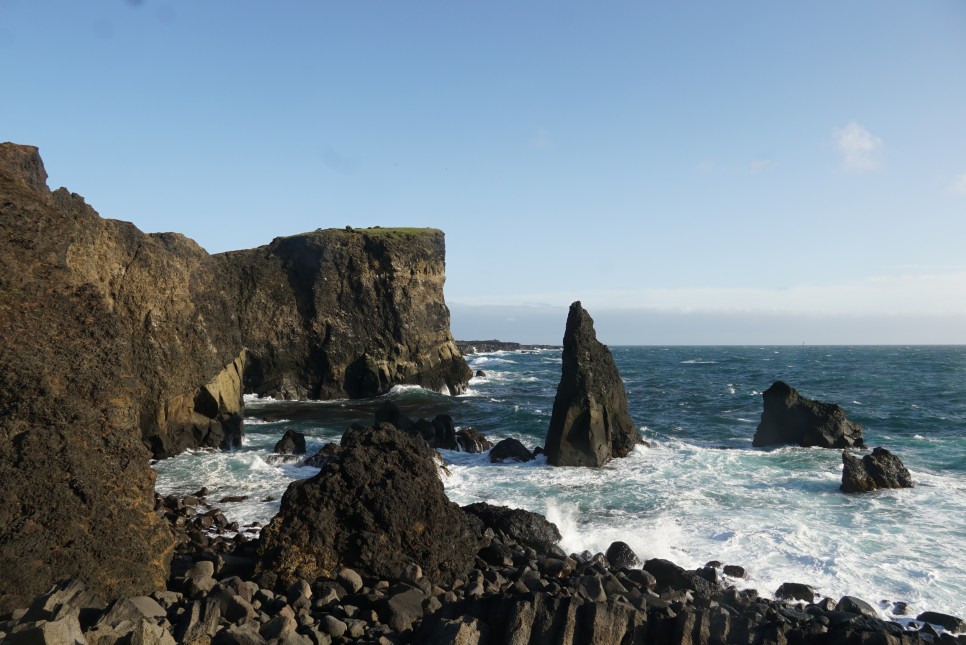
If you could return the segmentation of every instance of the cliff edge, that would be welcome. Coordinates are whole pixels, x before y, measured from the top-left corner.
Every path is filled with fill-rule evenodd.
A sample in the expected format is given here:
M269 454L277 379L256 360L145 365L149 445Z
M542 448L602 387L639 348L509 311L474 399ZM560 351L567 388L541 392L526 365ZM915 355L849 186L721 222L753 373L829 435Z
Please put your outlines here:
M154 510L154 473L148 461L198 447L229 448L241 445L244 383L257 392L303 397L363 396L384 391L398 382L458 392L471 375L449 335L449 315L443 300L443 233L436 231L389 230L368 234L324 231L281 239L256 250L212 257L193 241L177 233L145 234L129 223L101 218L80 196L64 189L48 190L45 169L37 148L2 142L0 156L0 482L0 611L14 607L63 578L79 578L106 598L147 593L164 587L174 539Z
M216 255L233 285L241 334L249 351L250 365L245 378L246 391L284 399L361 398L383 394L396 384L410 384L453 394L461 393L472 375L451 336L449 311L444 302L445 248L443 232L435 229L387 228L364 229L329 229L276 239L265 247Z

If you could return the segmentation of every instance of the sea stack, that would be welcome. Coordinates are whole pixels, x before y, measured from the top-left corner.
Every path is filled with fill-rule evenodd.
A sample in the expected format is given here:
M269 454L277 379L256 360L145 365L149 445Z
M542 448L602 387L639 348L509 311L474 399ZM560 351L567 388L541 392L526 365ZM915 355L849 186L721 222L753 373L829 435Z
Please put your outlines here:
M758 447L785 444L796 444L803 447L844 448L865 448L861 426L848 420L843 409L835 404L811 400L801 396L798 391L781 381L777 381L763 393L764 409L753 439L753 446Z
M613 458L627 456L635 445L643 443L629 415L625 387L608 348L597 340L591 317L577 301L571 305L563 340L562 373L555 400L545 448L548 463L555 466L602 466Z
M844 464L842 478L841 491L848 493L865 492L872 491L882 488L910 488L914 486L911 475L899 458L885 448L875 447L871 454L859 458L851 454L848 450L844 450L842 456Z

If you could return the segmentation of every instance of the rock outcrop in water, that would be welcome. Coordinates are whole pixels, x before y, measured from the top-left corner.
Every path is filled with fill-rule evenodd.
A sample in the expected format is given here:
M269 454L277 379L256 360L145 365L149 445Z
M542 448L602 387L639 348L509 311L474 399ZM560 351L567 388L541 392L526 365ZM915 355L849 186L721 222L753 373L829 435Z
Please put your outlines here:
M448 500L436 470L432 451L424 441L386 423L374 428L352 427L344 433L338 454L323 465L316 477L291 483L282 499L280 511L262 533L260 572L289 581L299 578L313 580L319 576L333 577L345 566L369 575L399 577L413 563L434 580L450 581L465 575L472 566L478 547L479 530L457 506Z
M625 387L608 348L597 340L592 319L578 301L571 305L563 341L563 356L562 375L557 391L545 447L548 463L555 466L586 466L599 467L616 457L626 457L637 444L643 443L629 415Z
M163 587L174 539L153 511L154 474L147 462L195 447L233 447L241 443L243 388L290 396L359 396L380 392L398 382L459 391L471 376L448 331L448 311L443 301L443 234L432 230L323 231L281 239L254 251L212 257L187 237L172 233L144 234L130 223L102 219L78 194L47 188L44 166L36 148L0 143L0 487L0 611L66 577L78 577L104 597L146 592Z
M753 446L758 447L783 444L799 445L804 447L843 448L865 448L860 426L848 420L843 409L835 404L812 400L801 396L798 391L781 381L777 381L763 393L764 409L753 439Z
M875 447L871 454L865 455L860 459L845 449L842 454L843 468L841 490L848 493L865 492L872 491L883 488L910 488L914 486L911 475L899 458L885 448Z

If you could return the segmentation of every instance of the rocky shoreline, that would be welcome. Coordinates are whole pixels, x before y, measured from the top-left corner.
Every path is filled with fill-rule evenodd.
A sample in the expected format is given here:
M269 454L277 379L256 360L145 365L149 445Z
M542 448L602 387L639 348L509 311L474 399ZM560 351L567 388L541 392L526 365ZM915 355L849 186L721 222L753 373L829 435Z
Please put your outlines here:
M560 345L555 345L524 344L513 342L494 340L456 340L455 343L461 354L465 356L476 354L503 351L525 351L562 349Z
M785 583L770 600L752 589L740 589L744 568L715 562L692 572L663 559L641 562L625 543L615 543L604 553L564 554L554 542L555 527L537 514L480 504L462 508L461 512L478 520L480 545L466 574L447 582L429 576L414 562L395 576L378 576L346 567L312 580L296 579L288 582L255 573L261 544L257 526L240 527L228 521L221 510L207 502L204 489L195 496L156 498L157 510L180 538L165 590L106 602L78 581L64 581L23 608L0 616L0 641L7 643L86 643L90 645L121 643L212 643L316 645L334 643L459 643L463 645L510 643L653 643L661 645L800 643L829 644L966 644L966 623L955 617L927 612L904 624L881 620L869 604L857 598L818 598L807 584Z

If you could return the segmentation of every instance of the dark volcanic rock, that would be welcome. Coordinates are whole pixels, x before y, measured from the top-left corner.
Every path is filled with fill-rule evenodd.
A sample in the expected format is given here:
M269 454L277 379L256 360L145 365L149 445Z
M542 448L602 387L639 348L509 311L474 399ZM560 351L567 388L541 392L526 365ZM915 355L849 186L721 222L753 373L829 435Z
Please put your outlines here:
M175 540L154 511L154 474L147 462L196 447L233 448L242 442L242 385L281 396L363 396L403 382L459 391L471 375L448 331L449 315L443 300L443 234L434 230L382 229L312 233L278 240L262 249L212 257L193 241L174 233L145 235L130 223L102 219L80 196L63 189L48 191L43 164L35 148L0 143L0 483L0 613L63 578L79 578L103 597L148 593L163 586ZM254 348L250 362L244 348Z
M473 427L460 429L456 434L456 439L461 451L471 453L481 453L491 449L493 445L485 436Z
M315 454L303 460L299 465L318 468L322 468L337 455L340 449L338 444L332 443L327 443Z
M913 482L910 474L899 458L885 448L875 447L871 454L865 455L860 459L846 450L842 453L843 467L841 490L848 493L873 491L882 488L908 488L913 487Z
M526 462L535 459L534 455L519 441L513 438L508 438L500 441L490 450L489 458L492 463L500 463L508 461Z
M864 447L861 427L846 418L844 410L838 405L806 399L784 382L777 381L763 393L764 409L753 440L753 446L760 447L781 444L795 444L806 447L814 446L832 448Z
M352 427L343 435L340 452L314 477L291 483L284 495L279 513L262 532L259 569L277 574L284 580L304 579L310 581L321 575L334 577L345 567L380 578L401 577L409 564L415 563L433 580L448 581L467 573L481 544L459 507L448 500L436 471L432 451L424 442L386 423L377 428Z
M563 343L563 360L561 380L558 386L545 447L548 463L557 466L602 466L613 458L627 456L637 444L643 443L629 415L624 385L607 347L597 340L591 317L581 306L580 302L574 302L570 308Z
M939 625L951 633L966 633L966 620L950 615L937 612L928 611L922 613L917 616L917 620L928 623Z
M443 231L432 229L375 229L331 229L276 239L266 246L214 256L221 262L235 291L241 334L250 353L251 367L245 372L246 391L288 399L322 399L367 397L385 393L395 384L415 384L437 391L445 389L454 394L463 391L472 373L462 357L450 333L450 317L443 297L445 244Z
M306 450L305 434L289 429L284 434L282 438L278 441L274 447L273 452L277 454L294 454L296 455L305 454Z
M462 507L463 511L479 519L485 527L504 533L508 537L522 545L530 547L541 553L551 552L562 537L557 527L541 515L524 510L492 505L480 502Z
M611 544L606 551L605 556L610 565L615 568L631 568L641 565L641 561L631 547L626 542L618 541Z

